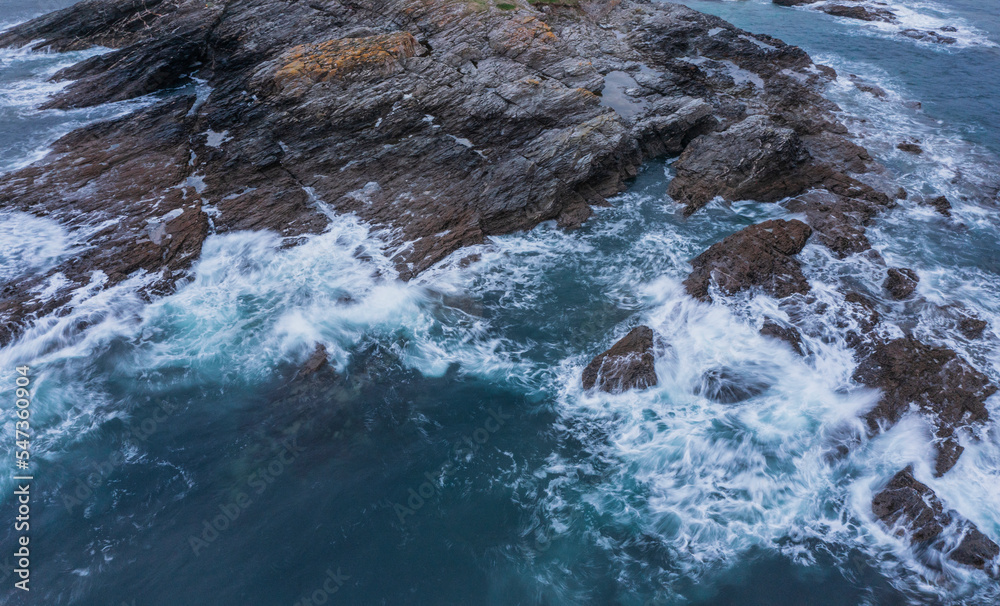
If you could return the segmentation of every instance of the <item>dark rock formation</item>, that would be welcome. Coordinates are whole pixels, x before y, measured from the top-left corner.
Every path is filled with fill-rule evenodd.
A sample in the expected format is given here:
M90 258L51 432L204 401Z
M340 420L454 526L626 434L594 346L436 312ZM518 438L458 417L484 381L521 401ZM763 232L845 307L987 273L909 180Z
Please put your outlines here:
M777 126L765 116L752 116L722 132L702 136L694 140L681 155L674 165L677 172L668 189L669 195L685 206L685 214L690 214L719 195L728 200L752 199L767 202L774 201L799 193L812 182L812 177L803 168L809 156L794 130Z
M967 316L960 319L958 323L958 329L967 339L976 339L981 338L988 324L985 320L975 317Z
M773 3L782 6L796 6L818 2L820 0L772 0Z
M327 351L325 346L321 344L317 344L313 352L300 369L298 373L298 377L305 377L317 372L325 368L330 368Z
M942 195L929 199L918 198L918 202L924 205L933 207L937 212L946 217L951 217L951 210L952 206L947 197Z
M917 154L923 154L923 149L919 144L915 142L905 141L900 143L896 146L899 150L910 153Z
M823 191L813 191L788 201L784 206L791 212L804 214L809 224L813 227L819 240L841 258L868 250L872 247L865 233L865 227L885 205L880 202L874 202L864 197L850 197Z
M584 389L591 389L595 387L607 392L616 393L635 388L640 389L656 385L658 380L655 371L654 344L655 336L654 331L646 326L638 326L607 350L594 358L583 371L582 380Z
M963 450L958 441L956 430L989 420L985 400L998 390L987 377L972 367L952 350L924 344L910 337L877 342L871 354L858 365L853 378L862 384L882 390L882 396L875 408L865 416L870 429L876 431L882 426L892 426L914 406L932 419L936 429L936 475L942 475L952 468Z
M958 41L954 37L942 35L932 30L921 30L908 28L899 32L903 35L915 39L927 42L931 42L941 44L954 44ZM943 27L941 31L947 31Z
M782 340L788 343L794 351L800 355L804 353L802 349L801 340L801 335L795 327L791 326L784 326L767 317L760 330L760 334L769 337Z
M912 540L916 542L924 542L936 538L950 522L947 518L942 505L930 488L916 480L912 474L912 467L908 467L896 474L882 491L875 495L872 505L873 512L882 522L891 527L898 527L910 532Z
M326 227L329 212L354 213L386 234L401 278L408 279L463 246L555 218L563 226L578 226L650 156L681 153L695 139L718 128L723 142L743 132L757 163L746 164L732 154L713 159L719 138L709 134L679 165L726 171L725 196L777 198L818 182L843 195L863 189L855 177L880 169L860 147L850 142L818 88L834 75L813 65L804 52L771 37L748 34L722 21L675 4L618 3L502 10L472 2L424 2L420 0L291 2L264 0L221 3L192 0L86 0L0 33L0 46L33 46L61 51L106 46L113 50L73 66L56 76L75 80L49 102L49 107L82 107L154 93L159 97L140 111L67 135L44 160L0 179L0 206L52 216L78 234L89 233L84 251L43 275L18 278L0 298L0 343L9 343L33 318L53 312L98 271L108 276L104 288L143 271L162 278L141 289L146 296L169 292L198 257L207 234L246 229L273 229L291 246ZM66 278L53 297L42 301L33 289L59 274ZM715 195L691 176L688 186L699 201ZM614 88L621 74L636 86ZM745 82L734 81L733 66L747 74Z
M919 281L919 277L913 269L905 268L889 268L883 286L893 299L898 300L902 300L910 297L917 287Z
M812 232L810 227L800 221L769 220L747 227L715 244L692 261L694 269L684 283L688 293L692 296L704 301L710 300L709 287L714 279L724 294L733 294L739 291L756 287L775 297L782 298L798 293L807 293L810 287L793 255L801 251Z
M897 530L898 534L908 533L913 543L928 543L938 540L946 528L953 526L961 535L958 545L949 546L941 541L936 542L947 551L946 555L955 562L981 570L1000 553L1000 547L980 531L975 525L952 512L947 511L934 492L926 485L916 480L912 474L912 467L908 467L896 474L882 491L875 495L872 505L873 513L886 525Z
M826 5L819 8L824 12L834 16L843 17L868 21L895 22L896 18L895 14L888 10L875 8L868 8L860 6L830 5Z

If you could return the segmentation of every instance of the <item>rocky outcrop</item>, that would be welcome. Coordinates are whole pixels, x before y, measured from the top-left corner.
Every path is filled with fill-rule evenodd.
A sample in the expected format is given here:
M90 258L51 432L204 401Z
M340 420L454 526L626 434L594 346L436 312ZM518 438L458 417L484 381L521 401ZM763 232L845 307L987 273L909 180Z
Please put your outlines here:
M656 385L658 380L655 370L654 346L655 332L647 326L638 326L607 350L597 356L585 367L582 377L583 387L588 390L595 387L606 392L617 393L632 389L641 389Z
M566 7L520 4L513 11L473 2L430 2L422 0L285 2L268 0L222 3L187 0L88 0L0 33L0 46L32 46L60 51L102 46L113 49L56 74L74 81L48 102L51 108L83 107L155 93L160 96L138 112L67 135L42 161L0 179L0 206L52 216L84 239L87 249L44 275L19 277L0 299L0 344L10 341L35 317L53 312L83 286L107 287L135 275L157 276L141 290L147 296L171 291L199 255L206 235L244 229L275 230L289 246L327 227L329 213L354 213L382 232L402 279L408 279L465 245L552 219L569 228L587 219L591 206L622 190L646 157L680 154L705 135L678 165L728 171L725 195L778 198L814 181L856 188L855 176L879 170L863 149L850 142L818 88L834 75L813 65L804 52L771 37L749 34L717 19L674 4L592 3ZM712 159L713 149L745 131L756 160L747 165L733 155ZM714 195L692 174L685 180L698 204ZM58 277L55 296L42 301L32 289ZM109 277L97 286L93 275Z
M803 169L809 156L795 130L776 126L767 116L752 116L726 130L697 138L686 148L674 165L676 175L669 185L668 193L676 201L685 205L684 214L691 214L718 195L727 200L753 200L772 202L801 192L813 181L812 177Z
M911 296L916 289L919 281L919 277L913 269L905 268L890 268L886 271L887 275L882 287L889 293L890 297L896 300L903 300Z
M747 227L715 244L692 261L694 269L684 283L688 293L695 298L705 301L710 301L709 288L713 282L718 285L719 290L728 295L755 287L772 296L779 298L809 292L809 286L794 255L801 251L812 232L812 228L800 221L769 220Z
M856 198L825 191L813 191L788 201L785 206L790 212L802 214L815 231L818 240L841 258L871 250L871 245L865 233L865 228L886 205L886 201L871 190L865 190Z
M793 326L787 326L780 324L768 317L763 324L759 332L761 335L785 341L794 351L800 355L804 354L802 347L802 338L800 332Z
M881 492L875 495L872 504L872 510L876 517L899 535L907 535L913 543L937 544L936 546L945 550L947 557L958 563L982 570L1000 554L1000 547L980 531L975 525L952 512L946 510L936 494L927 486L914 478L912 467L908 467L895 475ZM957 544L949 544L940 540L944 531L949 528L959 537Z
M854 374L855 381L882 391L880 400L866 416L867 424L872 431L891 426L914 407L930 418L935 427L935 446L937 453L935 472L939 476L951 469L957 461L963 450L958 440L957 431L987 421L989 417L984 401L998 390L986 376L972 367L952 350L924 344L910 337L877 342L871 354L859 364Z
M888 10L877 8L870 8L856 5L852 6L840 5L835 4L833 5L825 5L820 8L823 12L834 16L869 21L892 22L896 21L896 15Z

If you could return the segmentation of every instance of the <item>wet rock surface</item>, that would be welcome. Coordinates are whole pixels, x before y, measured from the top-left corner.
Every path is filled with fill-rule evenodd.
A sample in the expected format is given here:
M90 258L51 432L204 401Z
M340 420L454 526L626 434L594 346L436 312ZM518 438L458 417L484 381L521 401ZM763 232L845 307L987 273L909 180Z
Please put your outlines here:
M764 292L778 298L809 292L809 285L794 255L801 251L812 232L811 228L801 221L769 220L747 227L715 244L692 261L694 269L684 283L688 293L694 297L705 301L712 300L708 290L713 282L717 284L720 291L730 295L743 290L758 288Z
M854 5L851 6L834 4L821 7L821 11L834 16L869 21L893 22L896 21L895 14L888 10L876 8L870 8Z
M794 129L777 127L767 116L752 116L722 132L702 136L694 140L675 163L676 175L669 185L668 193L678 202L685 205L685 214L690 214L719 195L729 201L752 199L766 202L775 201L801 192L810 182L810 176L802 169L809 157Z
M997 391L988 378L950 349L923 344L910 336L889 341L878 341L870 355L859 364L853 378L864 385L882 390L881 399L866 416L867 425L873 431L892 426L913 408L925 414L933 423L935 430L937 457L935 467L936 476L942 475L952 468L963 451L957 436L957 431L986 422L989 417L984 401Z
M593 359L583 371L582 379L583 387L588 390L595 387L606 392L617 393L632 389L641 389L656 385L658 380L655 370L654 350L656 335L652 329L643 325L635 328L610 348Z
M144 297L170 292L187 273L208 235L246 229L273 230L291 246L328 226L327 212L354 213L383 231L401 277L407 280L459 248L553 219L570 228L589 218L591 206L622 190L645 158L686 153L679 167L728 172L716 192L691 173L674 185L691 198L690 210L717 195L777 199L816 184L846 196L866 189L858 179L881 169L851 140L818 89L836 74L814 65L803 51L768 36L749 34L715 18L672 4L590 2L574 6L518 6L512 12L470 2L281 2L274 0L210 3L187 0L89 0L0 33L0 45L67 51L102 46L113 49L56 74L73 82L47 103L52 108L84 107L156 93L143 110L66 135L41 162L0 178L0 205L54 217L90 247L45 275L20 278L0 299L0 343L8 343L35 317L54 312L83 287L107 288L131 276L158 275L141 286ZM750 163L719 146L745 134ZM61 281L53 296L41 301L32 290L58 277Z
M793 326L785 326L769 318L765 320L760 330L760 334L766 336L784 341L790 345L793 350L800 355L804 354L802 347L802 338L800 332Z
M919 277L913 269L905 268L889 268L886 273L888 275L882 285L892 298L896 300L903 300L911 296L916 289L919 282Z
M908 467L894 475L885 488L874 496L871 510L884 524L901 535L907 534L913 543L932 543L937 541L937 547L946 552L947 557L958 563L981 570L1000 553L1000 547L985 535L973 524L950 511L946 511L938 496L927 486L914 478L912 467ZM956 546L938 540L949 526L961 536Z

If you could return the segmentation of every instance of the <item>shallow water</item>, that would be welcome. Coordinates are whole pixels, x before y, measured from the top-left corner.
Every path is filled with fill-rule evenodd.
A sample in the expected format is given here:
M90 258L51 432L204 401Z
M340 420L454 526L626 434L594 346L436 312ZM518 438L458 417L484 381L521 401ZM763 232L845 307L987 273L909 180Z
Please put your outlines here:
M841 338L839 285L850 285L881 299L882 268L862 258L837 260L816 243L800 255L816 298L781 307L769 297L738 296L727 306L698 304L682 293L689 259L729 233L761 220L790 215L773 203L712 204L685 220L664 193L671 174L669 161L649 162L628 189L579 230L566 233L549 224L462 251L407 284L399 281L377 232L353 217L337 216L328 231L288 250L268 232L210 236L189 285L148 305L134 295L141 276L100 293L82 288L69 315L41 320L25 337L0 352L0 382L12 385L14 365L29 360L36 374L33 544L40 545L32 569L34 604L286 604L323 591L331 604L993 604L1000 596L995 581L911 550L877 523L869 510L873 490L907 463L948 505L1000 540L1000 435L995 421L945 478L932 478L928 426L912 417L871 441L861 437L858 416L876 397L852 384L853 357ZM910 5L913 10L947 14L968 35L954 47L929 46L889 31L757 1L687 3L801 47L842 74L827 92L843 109L845 122L911 191L948 195L955 206L953 222L909 202L881 218L868 235L889 262L917 269L924 303L895 304L886 323L954 348L997 382L1000 375L995 336L976 343L958 337L941 305L960 304L996 325L1000 315L1000 257L997 252L995 86L998 19L971 2ZM35 159L61 132L128 109L117 104L79 113L34 110L55 88L44 79L80 56L7 53L0 88L0 121L15 134L1 142L7 170ZM588 360L640 322L654 327L670 344L657 354L657 387L616 396L583 393L578 376ZM0 229L0 279L51 267L82 241L50 221L9 213ZM806 358L756 333L765 316L785 317L805 317ZM756 383L758 394L728 405L705 398L705 373L722 373ZM291 379L318 342L326 346L340 378ZM846 75L854 73L887 89L887 102L856 90ZM919 138L926 152L915 158L894 148L903 136ZM5 420L2 438L11 444L14 424ZM21 595L2 594L2 603L21 604ZM989 402L995 420L1000 397Z

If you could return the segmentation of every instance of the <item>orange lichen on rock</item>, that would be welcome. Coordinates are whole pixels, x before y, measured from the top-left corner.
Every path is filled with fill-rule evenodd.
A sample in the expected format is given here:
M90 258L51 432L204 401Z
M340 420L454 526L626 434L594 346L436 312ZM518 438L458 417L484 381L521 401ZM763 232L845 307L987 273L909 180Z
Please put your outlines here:
M416 55L418 41L408 32L393 33L357 38L334 39L319 43L295 46L282 57L284 64L275 72L274 80L282 88L294 83L315 83L339 79L343 80L368 77L372 75L386 73L398 66L401 60Z

